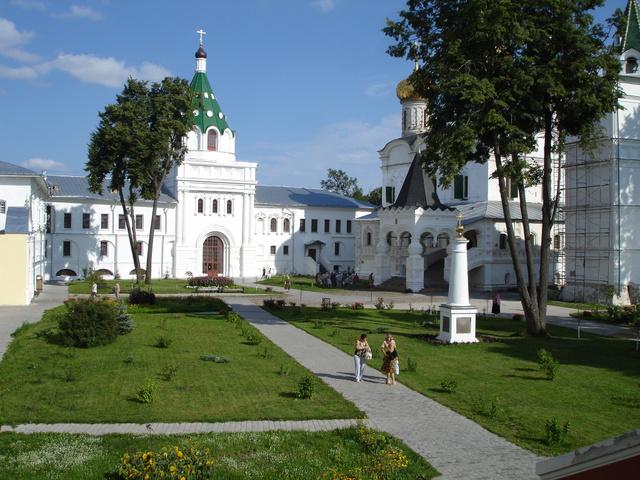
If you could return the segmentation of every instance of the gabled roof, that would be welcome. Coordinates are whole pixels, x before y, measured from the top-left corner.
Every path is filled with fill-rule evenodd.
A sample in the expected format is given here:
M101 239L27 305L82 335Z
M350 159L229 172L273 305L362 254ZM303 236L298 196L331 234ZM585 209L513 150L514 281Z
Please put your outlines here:
M362 209L374 209L375 206L367 202L361 201L335 193L318 189L272 186L256 186L256 205L265 205L315 207L328 207Z
M630 49L634 49L640 52L640 18L638 15L638 8L636 0L629 0L626 11L627 23L622 44L622 51L624 52Z
M39 176L36 172L26 168L6 162L0 161L0 175L6 175L29 176Z
M58 188L51 189L51 196L55 198L66 197L76 198L119 202L119 198L117 192L111 192L108 185L110 179L105 179L102 195L94 193L89 191L88 178L81 176L48 176L47 183ZM172 197L169 191L163 185L163 190L158 201L165 203L175 203L176 199ZM145 202L144 198L138 201Z
M430 177L426 175L420 163L419 157L416 155L413 160L406 176L404 182L393 206L394 208L411 207L421 207L424 209L444 209L446 208L440 201L437 194L435 183Z
M191 88L194 94L193 105L194 124L204 133L210 126L215 126L221 134L224 134L225 130L230 128L213 92L205 72L196 72L191 82Z

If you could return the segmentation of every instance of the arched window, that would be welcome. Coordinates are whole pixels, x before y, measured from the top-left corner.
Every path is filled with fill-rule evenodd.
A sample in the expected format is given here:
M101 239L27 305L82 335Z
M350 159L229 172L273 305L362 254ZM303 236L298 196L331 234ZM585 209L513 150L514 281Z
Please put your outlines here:
M405 247L409 246L411 242L411 234L408 232L403 232L400 237L400 246Z
M371 232L367 232L366 235L366 244L367 246L371 246L372 242L372 234Z
M438 248L444 248L448 247L450 239L449 240L449 235L445 233L442 233L438 235L437 240L437 244Z
M405 110L403 110L403 117L402 121L403 129L407 130L407 111Z
M625 72L633 74L638 72L638 62L636 58L634 57L627 57L625 67Z
M256 233L259 233L264 234L264 219L260 217L257 220L257 229Z
M271 218L270 223L270 232L274 233L277 232L277 219L275 218Z
M203 199L198 199L197 202L197 213L203 213L204 208L204 204Z
M212 212L214 213L218 213L218 202L215 198L212 202Z
M499 247L501 250L505 250L507 246L507 234L503 233L501 233L499 239Z
M290 230L290 220L287 218L286 217L283 221L283 232L287 232L287 234Z
M214 130L209 130L208 134L207 135L207 149L210 151L217 151L218 149L218 136L216 131Z
M56 276L77 276L77 273L74 271L70 269L61 269L63 270L59 270L56 274Z
M228 200L226 204L226 213L228 214L232 214L233 206L232 201L230 200Z

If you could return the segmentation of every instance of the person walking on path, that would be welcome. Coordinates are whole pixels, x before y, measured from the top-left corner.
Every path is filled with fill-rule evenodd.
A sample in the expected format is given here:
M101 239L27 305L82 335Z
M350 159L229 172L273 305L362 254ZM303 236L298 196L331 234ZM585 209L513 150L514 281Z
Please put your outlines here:
M116 299L119 299L120 291L120 286L119 282L116 282L113 289L115 296Z
M362 379L367 360L371 359L372 353L371 349L368 343L366 334L363 334L356 340L355 345L354 359L355 369L355 381L359 383Z
M496 315L500 313L500 309L501 299L500 295L498 292L494 292L492 296L492 312L495 316Z
M397 361L398 361L398 355L396 347L396 343L391 334L388 332L381 347L384 356L383 359L382 371L386 374L386 385L394 385L396 382L395 378Z
M97 298L98 294L98 290L97 283L93 282L91 288L91 297L93 298Z
M288 292L290 290L291 286L291 280L289 275L286 275L284 283L284 290Z

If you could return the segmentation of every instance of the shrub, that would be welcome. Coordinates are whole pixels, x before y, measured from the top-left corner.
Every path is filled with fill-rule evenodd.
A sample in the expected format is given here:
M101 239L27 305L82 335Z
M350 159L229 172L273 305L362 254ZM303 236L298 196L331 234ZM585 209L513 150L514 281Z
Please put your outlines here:
M290 366L282 364L281 363L279 371L279 375L284 376L288 376L290 372Z
M504 409L500 406L498 397L494 397L490 399L483 397L479 397L472 401L472 408L474 412L478 414L483 415L489 418L496 418L502 414Z
M565 422L562 427L555 418L550 419L545 422L545 443L548 445L558 445L563 443L569 431L570 426L569 421Z
M351 307L354 310L364 309L364 304L361 302L354 302Z
M268 348L268 347L265 346L259 353L258 355L260 358L267 359L271 358L271 354Z
M164 367L159 374L160 378L165 381L170 381L174 378L177 373L179 367L175 364L169 364Z
M264 300L263 301L263 305L266 309L273 310L283 310L286 304L285 300L266 299Z
M132 332L135 328L135 324L131 316L127 313L126 306L122 305L117 305L117 312L118 331L120 335L123 335Z
M110 477L116 480L135 479L155 479L159 478L201 480L214 478L214 462L208 449L200 450L192 447L182 446L176 446L171 448L164 448L157 452L149 450L143 452L127 453L123 455L117 468L112 472Z
M410 372L417 372L418 366L418 362L412 358L408 356L407 361L407 371Z
M248 332L246 336L246 342L250 345L259 345L262 341L262 336L259 334L255 332Z
M163 335L158 337L157 336L155 346L158 348L167 348L172 344L173 340L170 338L166 336Z
M334 310L338 309L340 307L340 303L338 302L332 302L331 305L331 309Z
M131 353L129 353L126 358L123 362L128 365L129 365L133 364L135 360L133 354Z
M128 303L132 305L151 305L155 304L156 298L155 294L153 292L144 290L138 287L134 287L131 291L128 298Z
M379 297L376 302L375 307L376 309L381 310L385 309L385 306L383 297Z
M331 310L331 304L330 299L325 297L326 298L322 298L321 306L321 310L323 311L327 311Z
M135 398L141 403L145 404L149 404L153 402L156 398L157 392L157 385L150 378L136 393Z
M23 322L19 327L12 332L10 336L13 338L14 338L23 332L27 329L28 329L28 322Z
M457 389L458 385L456 380L452 377L445 377L445 378L441 380L440 385L442 390L447 393L455 393Z
M109 344L115 341L118 335L117 311L114 303L108 300L97 301L90 299L65 301L66 312L59 318L58 325L61 339L65 344L77 347L86 348Z
M553 380L557 374L559 363L554 358L550 352L543 348L540 348L537 353L537 362L540 368L545 374L548 380Z
M235 285L232 279L228 277L214 277L203 276L199 277L192 277L188 279L188 285L192 287L232 287Z
M301 379L298 385L297 397L301 399L311 399L315 390L315 384L314 380L311 376L307 375Z

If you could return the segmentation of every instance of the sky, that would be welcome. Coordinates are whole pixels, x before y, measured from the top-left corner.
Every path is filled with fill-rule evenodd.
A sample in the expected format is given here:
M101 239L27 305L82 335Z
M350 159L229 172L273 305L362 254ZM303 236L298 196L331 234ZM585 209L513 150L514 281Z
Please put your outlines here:
M317 187L329 168L340 168L356 178L365 191L380 185L378 150L401 133L400 107L394 86L411 72L409 61L391 57L385 51L393 41L381 32L387 18L396 19L406 0L203 0L199 1L117 0L0 0L0 160L53 174L83 174L90 134L97 126L99 113L116 98L128 76L155 81L169 75L191 79L194 71L194 54L198 46L197 29L205 29L204 46L208 54L207 73L214 92L236 136L237 160L258 162L258 184ZM624 8L627 0L609 0L595 16L601 21L618 7Z

